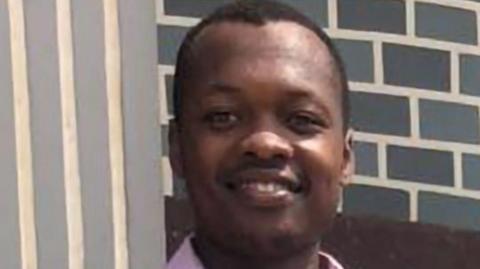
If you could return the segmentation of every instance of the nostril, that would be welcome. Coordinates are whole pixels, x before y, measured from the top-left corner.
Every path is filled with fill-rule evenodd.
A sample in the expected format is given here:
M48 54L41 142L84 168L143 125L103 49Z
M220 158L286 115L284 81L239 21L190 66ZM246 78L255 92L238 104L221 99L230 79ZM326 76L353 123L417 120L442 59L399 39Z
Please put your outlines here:
M253 151L245 151L244 154L246 157L250 157L253 158L257 156Z
M278 154L273 155L272 160L273 158L273 161L278 163L282 163L288 160L288 154L280 153L276 153Z
M231 182L228 182L224 185L230 190L234 190L235 188L235 184Z
M303 186L300 184L299 184L293 188L293 192L296 193L301 193L303 190Z
M262 156L257 154L253 152L246 152L245 151L244 156L248 160L249 160L256 165L266 168L276 168L283 167L289 161L289 157L285 154L278 153L270 156Z
M261 159L270 159L283 160L288 159L291 157L293 150L292 146L288 140L282 137L275 133L271 132L259 132L251 135L242 142L243 151L246 156L255 157Z

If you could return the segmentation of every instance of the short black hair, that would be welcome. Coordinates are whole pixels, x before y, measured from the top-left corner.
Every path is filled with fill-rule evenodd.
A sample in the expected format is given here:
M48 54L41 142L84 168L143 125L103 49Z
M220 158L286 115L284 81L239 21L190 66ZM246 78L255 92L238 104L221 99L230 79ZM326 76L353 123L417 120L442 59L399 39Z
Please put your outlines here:
M324 31L315 23L310 19L290 6L275 1L267 0L239 0L222 6L215 10L194 27L189 30L180 47L178 52L175 72L173 84L173 104L174 120L178 122L181 114L182 98L182 93L185 89L185 82L193 76L192 64L193 58L193 49L196 37L208 26L225 22L237 22L255 25L256 26L263 26L269 22L286 21L296 23L314 32L326 46L333 59L337 69L341 88L341 100L344 131L348 129L350 117L349 95L348 82L343 61L340 56L332 41Z

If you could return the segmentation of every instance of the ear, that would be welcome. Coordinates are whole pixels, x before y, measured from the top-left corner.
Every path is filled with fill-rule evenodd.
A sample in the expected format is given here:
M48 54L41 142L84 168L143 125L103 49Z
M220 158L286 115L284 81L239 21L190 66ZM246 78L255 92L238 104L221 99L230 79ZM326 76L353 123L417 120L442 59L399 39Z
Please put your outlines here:
M178 124L175 120L170 120L169 125L168 133L169 151L169 159L170 163L174 176L179 178L183 178L183 169L181 152L180 145L180 130Z
M355 165L355 156L353 148L353 136L354 132L353 129L349 128L344 138L343 162L342 173L342 177L340 183L343 186L350 184L354 173Z

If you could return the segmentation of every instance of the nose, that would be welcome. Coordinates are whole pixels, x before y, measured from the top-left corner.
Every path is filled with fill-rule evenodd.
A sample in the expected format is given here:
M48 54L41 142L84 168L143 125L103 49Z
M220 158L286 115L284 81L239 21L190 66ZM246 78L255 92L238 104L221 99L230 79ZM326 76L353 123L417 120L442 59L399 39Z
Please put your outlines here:
M291 158L293 154L293 150L292 146L289 141L277 134L273 132L269 131L261 131L250 134L248 137L246 137L242 143L243 153L248 156L266 160L271 159L276 159L287 160Z

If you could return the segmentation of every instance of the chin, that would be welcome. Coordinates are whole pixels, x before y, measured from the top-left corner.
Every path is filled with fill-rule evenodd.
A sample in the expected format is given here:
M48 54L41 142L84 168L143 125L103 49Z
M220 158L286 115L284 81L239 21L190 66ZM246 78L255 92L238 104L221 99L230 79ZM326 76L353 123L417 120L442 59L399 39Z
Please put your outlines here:
M319 237L317 234L312 235L310 234L301 233L295 230L277 229L264 226L246 230L234 230L225 235L215 235L217 243L234 254L247 257L265 259L263 258L276 259L281 259L281 258L314 246L318 243Z

